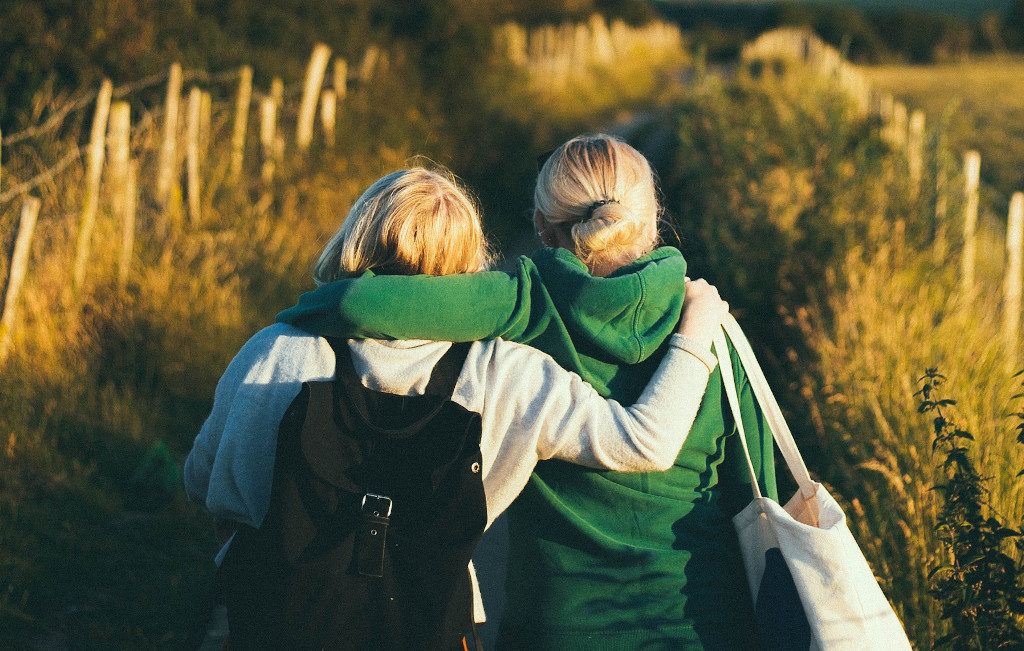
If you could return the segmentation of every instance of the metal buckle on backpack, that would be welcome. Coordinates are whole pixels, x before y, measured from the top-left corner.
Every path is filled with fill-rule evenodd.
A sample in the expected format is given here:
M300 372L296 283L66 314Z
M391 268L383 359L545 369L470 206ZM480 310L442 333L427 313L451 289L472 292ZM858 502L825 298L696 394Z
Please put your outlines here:
M378 578L382 577L386 542L386 536L393 503L390 497L371 493L367 493L363 496L361 506L362 520L357 541L357 568L360 575Z
M361 509L365 515L368 511L372 511L373 517L384 518L389 518L391 514L393 506L392 498L385 496L371 493L367 493L362 497ZM382 513L384 509L386 505L386 512Z

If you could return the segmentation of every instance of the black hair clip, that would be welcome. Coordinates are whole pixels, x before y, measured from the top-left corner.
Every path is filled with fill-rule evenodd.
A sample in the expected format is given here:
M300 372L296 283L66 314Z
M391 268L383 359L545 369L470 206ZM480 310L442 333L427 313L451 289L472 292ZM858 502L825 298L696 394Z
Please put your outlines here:
M603 199L593 203L588 207L586 215L584 219L588 220L592 217L595 210L599 207L607 204L614 203L619 203L614 199Z

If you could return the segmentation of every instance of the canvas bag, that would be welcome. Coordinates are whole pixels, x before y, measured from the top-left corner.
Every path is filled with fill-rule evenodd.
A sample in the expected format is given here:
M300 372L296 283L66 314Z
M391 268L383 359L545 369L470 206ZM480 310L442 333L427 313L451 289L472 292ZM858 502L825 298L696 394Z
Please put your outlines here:
M734 520L764 648L859 649L911 649L901 623L877 583L864 556L848 528L844 512L822 485L812 480L779 407L748 342L735 319L728 315L714 341L722 376L750 474L754 499ZM800 490L783 506L761 494L747 445L726 337L733 343L766 422Z

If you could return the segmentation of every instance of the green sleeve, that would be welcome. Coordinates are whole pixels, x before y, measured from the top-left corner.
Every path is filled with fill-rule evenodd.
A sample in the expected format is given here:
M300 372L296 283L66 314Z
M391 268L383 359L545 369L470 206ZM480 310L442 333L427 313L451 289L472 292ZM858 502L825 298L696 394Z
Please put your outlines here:
M372 272L327 284L301 296L297 305L280 313L276 321L291 324L315 335L354 338L417 339L468 341L497 337L515 341L529 341L543 328L550 299L538 278L536 269L528 258L522 257L514 273L492 272L438 276L419 275L415 276L377 275Z
M746 436L747 446L762 495L778 501L774 459L774 443L770 429L753 394L752 388L735 351L730 348L730 354L739 391L740 409ZM727 438L721 472L723 490L730 506L729 510L734 513L745 507L753 498L749 473L738 436L738 430L734 430ZM723 409L730 409L723 393Z

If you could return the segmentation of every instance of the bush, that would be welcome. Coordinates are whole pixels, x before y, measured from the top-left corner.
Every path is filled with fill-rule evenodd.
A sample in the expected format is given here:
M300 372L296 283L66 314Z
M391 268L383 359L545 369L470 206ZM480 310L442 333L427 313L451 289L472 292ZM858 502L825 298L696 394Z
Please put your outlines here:
M1024 647L1024 563L1008 554L1011 541L1015 541L1017 550L1024 551L1021 530L1012 528L990 503L987 479L978 472L970 456L967 441L974 441L974 436L951 421L946 414L956 404L956 400L940 397L939 388L946 378L933 367L921 379L919 412L933 416L933 451L944 457L939 466L944 482L933 487L941 496L941 506L934 531L942 546L928 575L933 585L929 593L939 602L942 619L950 623L950 631L935 641L935 646L957 648L1000 649ZM1024 443L1024 412L1020 412L1022 423L1019 427L1018 442Z

